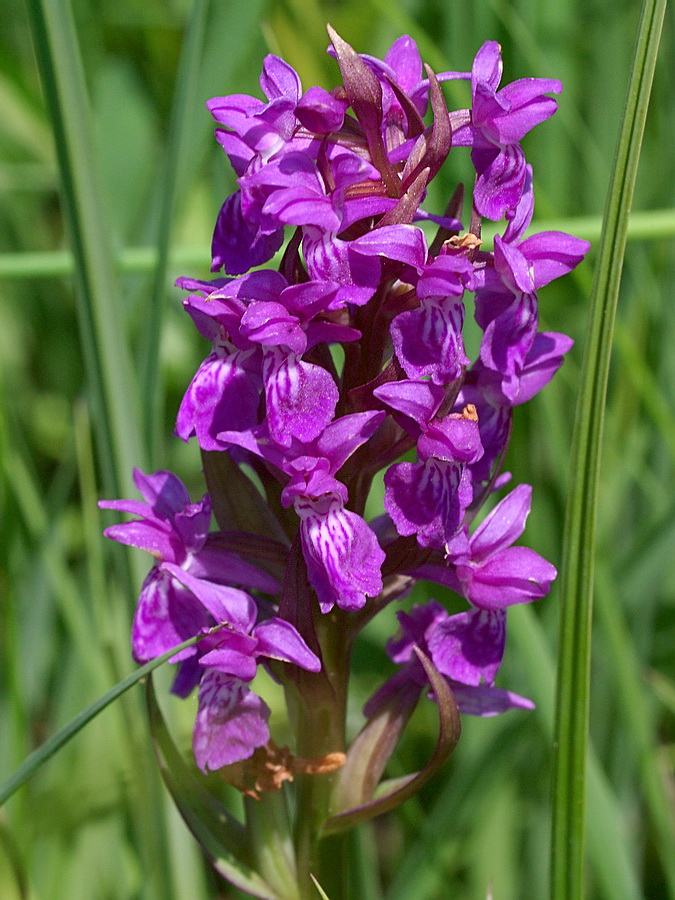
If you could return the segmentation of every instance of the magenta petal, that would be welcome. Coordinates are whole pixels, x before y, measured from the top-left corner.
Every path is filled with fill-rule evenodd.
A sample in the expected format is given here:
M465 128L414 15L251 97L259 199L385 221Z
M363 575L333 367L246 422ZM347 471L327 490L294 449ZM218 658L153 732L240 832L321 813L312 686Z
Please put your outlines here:
M451 462L472 464L480 459L483 453L477 421L459 414L451 414L440 420L436 420L430 424L418 441L418 453L420 460L424 461L431 457Z
M281 302L258 301L251 304L241 318L240 333L249 340L268 346L284 345L294 352L301 354L305 350L307 342L305 334L299 324L298 318L290 313Z
M480 354L481 362L488 368L502 376L502 390L511 403L517 402L520 377L525 359L532 346L535 337L538 320L538 308L536 294L519 294L508 308L487 326L481 343Z
M481 47L475 56L472 68L472 82L475 84L484 83L495 91L501 81L503 66L501 55L501 49L499 45L496 41L486 41Z
M492 554L513 544L523 533L531 505L532 489L530 485L520 484L497 504L478 527L470 539L472 560L479 562L485 559Z
M409 379L422 379L430 376L435 384L445 385L459 376L463 367L470 362L464 351L462 336L462 328L464 317L464 307L461 299L427 298L418 309L404 312L395 317L390 327L392 340L397 357Z
M460 713L484 717L491 717L502 713L514 708L527 709L535 709L534 703L528 699L511 692L487 685L469 686L458 684L451 684L453 694L457 703Z
M153 511L149 504L142 501L132 500L122 500L109 501L105 500L99 501L97 505L102 509L110 509L116 511L125 512L145 518L149 518L153 517Z
M296 104L301 94L301 84L298 74L284 59L272 54L265 57L260 78L260 85L267 98L271 101L282 97L287 98Z
M434 625L427 639L433 662L440 672L453 680L467 685L492 684L502 661L506 635L506 613L499 611L471 610L454 616L448 616Z
M519 249L526 257L532 267L534 287L538 289L556 278L564 276L574 269L583 259L590 248L590 242L559 231L550 231L535 234L525 240L519 245Z
M331 473L336 473L351 455L374 434L384 418L384 412L374 410L370 410L362 413L355 413L340 417L329 424L316 441L315 445L317 454L329 460Z
M169 471L161 470L148 475L135 467L133 474L134 484L141 494L151 507L154 514L162 518L171 518L173 514L181 510L190 503L190 498L186 488L180 479Z
M509 210L515 209L521 196L525 182L526 172L525 156L519 145L511 144L499 149L485 150L473 149L472 159L479 175L474 190L474 201L479 214L498 222Z
M251 652L255 646L255 641L247 638L251 646L241 649L230 646L219 647L210 651L202 656L199 661L201 665L207 668L215 669L224 674L233 676L247 682L251 681L255 677L257 670L257 664Z
M472 498L472 490L468 476L459 465L431 458L425 463L396 463L384 475L385 488L384 505L399 533L404 536L416 534L420 546L442 549L459 527L464 513Z
M552 582L557 576L556 568L529 547L509 547L494 554L477 568L457 566L457 573L464 586L465 597L475 606L487 610L497 610L511 605L532 602L548 594Z
M292 663L310 671L317 672L321 670L321 663L317 656L312 652L293 625L282 619L274 617L261 623L255 627L252 633L258 642L255 654Z
M191 591L204 607L218 623L224 623L244 632L249 632L255 623L256 615L256 608L254 600L245 592L236 588L223 585L218 585L195 577L183 569L170 563L163 563L161 569L171 573L182 584Z
M189 505L174 516L174 528L185 548L188 553L195 553L200 551L204 545L209 529L212 510L210 498L207 493L201 502Z
M538 78L530 77L516 80L503 87L499 92L500 96L507 100L514 107L520 108L535 101L547 93L561 94L563 88L562 83L556 79Z
M228 275L242 275L254 266L261 265L270 260L283 243L284 233L283 225L270 233L264 233L257 225L242 215L241 206L241 194L238 190L225 201L218 215L212 239L212 271L219 271L223 266Z
M388 259L405 263L417 268L424 266L427 260L427 246L424 232L417 226L406 224L399 224L377 228L354 240L351 244L351 249L361 255L370 256L382 256Z
M274 191L266 201L263 208L264 214L284 224L297 226L306 225L312 225L334 233L339 229L341 220L339 215L334 211L330 197L310 191L302 184L297 187L280 188Z
M525 166L526 172L522 195L515 209L509 213L509 221L503 236L503 240L508 243L516 243L522 238L530 224L532 218L534 207L534 196L532 184L532 168L529 164Z
M143 583L135 613L132 630L132 645L134 657L138 663L144 663L162 654L186 640L208 629L214 623L206 611L193 594L172 578L170 574L155 566L150 572ZM189 648L174 656L173 662L195 654L194 648Z
M517 398L517 404L525 403L548 384L562 364L564 354L568 352L573 345L573 340L564 334L545 332L541 332L536 334L531 347L524 361L522 370Z
M323 613L329 612L335 604L344 609L358 609L364 606L367 596L376 596L382 589L381 566L384 560L384 554L374 533L360 516L344 508L342 499L336 495L327 495L315 501L299 498L295 502L295 508L301 518L301 540L310 582L316 593Z
M184 552L180 544L168 529L163 528L163 522L155 522L147 521L135 521L111 526L104 531L105 536L118 542L144 550L152 554L159 559L175 560L178 556L182 560Z
M329 372L321 367L304 361L298 355L275 348L266 348L263 367L267 407L267 422L273 439L283 446L290 446L293 436L302 442L309 442L320 434L332 419L339 396L338 390Z
M518 246L505 242L498 234L495 238L495 268L504 283L514 294L519 292L528 293L533 293L535 288L530 260L524 254L522 245Z
M346 109L348 105L346 101L341 101L320 87L316 86L308 89L297 104L295 111L296 116L304 127L317 134L328 134L339 129L343 123Z
M197 764L205 772L218 770L224 766L250 757L257 748L269 741L269 729L267 725L270 710L261 698L251 692L241 680L215 671L207 671L202 680L199 692L199 707L193 735L193 749Z
M412 419L419 425L426 425L433 417L439 408L444 398L444 388L431 382L416 380L401 380L396 382L389 382L377 388L373 392L374 396L395 410Z
M472 289L473 285L474 271L472 263L463 256L449 254L437 258L430 265L425 266L416 286L416 294L420 300L429 297L438 297L461 296L465 287Z
M311 225L303 227L303 252L310 279L318 281L333 281L348 289L342 302L349 302L358 306L364 306L373 295L380 281L381 264L377 256L366 256L352 250L352 242L344 241L330 233Z
M403 35L395 41L387 52L384 61L394 70L398 84L407 92L414 88L421 79L423 74L422 61L418 48L414 40L409 35Z
M222 351L212 353L202 363L183 397L176 421L176 434L187 442L194 433L201 448L207 450L221 450L223 446L217 437L219 432L232 430L241 431L256 425L262 382L260 371L260 350L253 350L228 352Z
M206 544L192 559L190 565L190 573L196 577L205 580L237 585L262 591L273 595L279 592L281 588L277 580L265 571L232 553L222 549L214 543L212 539L207 538Z

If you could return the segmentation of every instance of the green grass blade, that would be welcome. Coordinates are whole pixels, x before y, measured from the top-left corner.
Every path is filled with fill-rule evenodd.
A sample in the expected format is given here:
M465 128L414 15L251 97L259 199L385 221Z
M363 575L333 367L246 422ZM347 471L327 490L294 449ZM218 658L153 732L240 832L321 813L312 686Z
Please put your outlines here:
M610 184L591 297L591 309L575 423L562 572L563 605L561 619L561 641L558 670L551 850L551 900L582 900L584 893L584 853L586 786L586 754L588 726L593 569L599 472L606 391L614 323L626 239L627 227L654 68L665 9L665 0L644 0L625 110Z
M619 592L605 568L599 566L596 577L598 617L607 635L611 666L616 675L621 711L624 718L626 731L631 735L636 751L643 796L664 876L664 887L670 900L675 899L675 855L673 851L675 840L675 824L672 807L658 753L653 712L645 694L645 688L634 646L627 628L623 612L614 601Z
M103 710L146 676L181 650L194 644L205 636L201 634L186 641L140 667L117 684L75 717L32 753L7 781L0 788L0 807L24 784L31 778L36 771L56 753L74 736Z
M199 101L199 79L209 3L205 0L195 0L189 21L180 61L168 140L166 159L160 189L161 193L156 260L144 327L140 378L143 416L150 457L154 455L152 451L160 442L159 438L162 421L161 381L158 372L162 311L165 299L165 285L171 236L177 199L185 183L193 137L195 112L202 107Z
M52 118L62 186L62 193L76 268L81 339L99 442L98 448L106 490L117 496L124 496L131 485L132 465L142 465L141 447L132 371L121 319L121 304L109 233L102 201L93 146L88 97L72 15L67 0L29 0L28 6L34 43L46 102Z
M29 251L0 253L0 279L10 279L47 278L70 275L76 270L72 254L65 250L49 251ZM675 237L675 209L654 209L631 212L627 236L628 241L656 241ZM565 231L595 242L602 235L602 220L600 216L584 216L572 218L534 220L529 231L533 233L551 230ZM115 254L116 271L127 274L148 273L158 268L160 254L157 247L138 246L122 248ZM203 268L208 259L208 249L203 246L179 246L171 249L163 269L179 272L186 270ZM491 240L497 230L487 223L484 229L485 240Z

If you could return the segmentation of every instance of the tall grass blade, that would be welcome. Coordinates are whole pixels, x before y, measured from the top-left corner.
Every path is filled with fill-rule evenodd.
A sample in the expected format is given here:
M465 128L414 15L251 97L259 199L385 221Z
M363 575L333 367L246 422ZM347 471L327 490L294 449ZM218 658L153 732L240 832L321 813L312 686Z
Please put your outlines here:
M106 491L115 496L125 496L131 485L132 465L142 465L138 412L128 350L123 330L119 290L93 149L89 104L74 24L67 0L29 0L28 6L34 43L46 102L52 119L62 186L62 194L76 268L80 337L87 370L93 416L97 429L98 449Z
M181 650L196 643L204 637L204 634L191 638L137 669L117 684L76 716L34 751L5 783L0 786L0 807L24 784L32 777L35 772L105 708L153 671Z
M185 185L189 156L193 138L193 121L197 108L201 65L209 4L208 0L195 0L188 24L179 66L164 169L159 189L161 195L160 204L156 260L144 327L140 379L143 415L150 458L154 457L153 450L158 444L162 419L162 405L161 386L158 369L163 304L165 300L165 284L173 222L177 198Z
M572 463L565 528L562 576L561 642L558 668L551 850L551 900L582 900L584 893L584 854L586 787L586 755L588 724L593 573L598 485L605 401L614 322L627 232L627 227L654 68L665 9L665 0L644 0L623 120L610 184L591 297L591 307L572 446Z

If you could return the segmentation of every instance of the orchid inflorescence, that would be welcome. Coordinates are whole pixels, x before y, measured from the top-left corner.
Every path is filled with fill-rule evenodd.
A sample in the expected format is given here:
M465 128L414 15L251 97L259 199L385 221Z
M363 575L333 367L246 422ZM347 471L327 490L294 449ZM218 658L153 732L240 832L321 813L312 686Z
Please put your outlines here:
M211 245L215 280L180 279L185 309L211 347L180 403L175 434L200 445L209 494L193 504L182 482L168 471L134 475L143 499L100 503L140 518L106 529L107 537L151 552L156 560L142 587L133 625L133 654L138 663L149 661L192 636L205 637L176 655L175 693L183 697L200 688L193 748L198 767L241 779L240 763L273 755L266 702L249 688L261 661L303 711L305 722L327 710L333 725L299 741L298 756L335 759L351 777L342 787L336 770L332 815L340 816L350 802L367 806L387 758L364 734L383 710L399 709L396 734L423 692L435 700L444 684L461 713L488 716L533 703L494 684L504 652L507 607L539 599L548 592L557 570L534 551L518 545L530 509L531 487L512 488L474 528L480 507L511 480L501 469L509 440L513 411L549 383L573 342L563 334L538 331L538 289L577 266L589 243L556 230L525 236L533 214L532 170L519 143L526 132L555 113L561 83L553 79L524 78L500 88L502 64L499 44L489 41L477 52L471 72L434 72L424 67L413 39L401 36L382 59L358 54L331 29L331 47L344 83L330 92L315 86L303 92L297 73L278 56L266 57L260 81L265 101L240 93L209 100L217 137L237 175L239 189L222 203ZM453 590L467 605L454 615L434 600L398 613L400 631L386 647L395 670L366 703L364 732L345 747L344 723L350 650L357 632L387 604L406 595L420 578ZM468 230L462 225L463 191L458 187L442 214L425 208L428 187L453 148L468 148L476 174ZM474 317L483 335L477 360L467 358L463 341L464 295L474 295ZM452 80L470 81L471 108L448 112L440 84ZM371 484L383 472L385 510L369 519ZM504 222L490 252L481 248L481 219ZM373 763L355 767L349 753L371 754ZM276 268L262 268L285 245ZM353 788L357 770L370 786ZM209 531L213 508L219 529Z

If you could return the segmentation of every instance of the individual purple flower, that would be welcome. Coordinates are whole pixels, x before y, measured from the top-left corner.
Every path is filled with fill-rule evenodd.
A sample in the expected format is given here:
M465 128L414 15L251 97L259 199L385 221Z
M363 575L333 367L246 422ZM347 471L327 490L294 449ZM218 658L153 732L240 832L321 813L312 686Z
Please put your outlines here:
M372 298L382 278L382 261L387 260L389 264L398 263L416 268L423 266L426 261L427 249L424 233L416 226L409 224L400 224L380 227L350 241L339 238L336 232L330 232L314 226L303 227L303 250L309 274L313 279L334 281L345 287L350 303L362 307Z
M390 329L396 355L409 379L419 379L430 377L434 383L445 385L459 377L463 367L471 363L465 353L462 337L464 307L461 298L465 288L474 289L474 269L470 261L463 255L449 253L437 258L423 268L416 285L416 295L420 303L419 308L401 313L393 319Z
M216 137L222 143L232 132L246 149L235 156L226 139L223 145L238 174L242 174L245 167L255 155L267 160L285 148L285 144L293 137L298 125L294 112L301 95L301 86L299 78L291 66L279 57L268 55L265 59L260 80L261 87L267 98L267 103L247 95L237 94L214 98L207 103L207 107L218 124L229 131L216 130Z
M307 566L309 580L317 594L322 612L328 613L336 603L340 608L354 610L363 607L367 597L374 597L381 592L383 584L380 572L385 556L373 531L359 515L345 508L346 492L339 489L343 486L336 482L335 489L313 496L309 485L295 500L294 507L299 517L303 553Z
M132 644L135 660L145 663L189 638L209 630L216 622L234 620L240 616L242 608L253 602L246 592L229 585L236 584L274 594L280 589L275 579L236 555L219 549L207 538L212 505L207 494L199 503L192 504L184 484L172 472L160 471L147 475L135 468L134 483L145 500L100 501L99 507L130 513L142 518L123 524L110 526L104 533L108 538L149 551L155 558L155 563L143 584L138 601L132 631ZM175 656L172 661L186 660L198 651L191 646ZM203 604L203 595L210 590L218 592L212 603ZM199 587L200 597L192 588ZM185 584L189 577L191 588Z
M555 567L530 548L512 545L522 534L530 511L532 490L529 485L521 484L499 502L467 540L464 530L457 537L456 543L448 545L446 565L429 562L417 569L415 575L446 585L462 595L477 609L490 612L500 610L515 604L531 602L545 596L557 574Z
M217 770L227 765L250 757L257 748L267 743L270 735L267 723L270 713L269 707L260 697L252 692L243 681L215 670L206 671L200 683L198 712L193 733L193 751L197 764L204 772Z
M218 287L204 298L192 295L184 303L202 334L213 342L213 351L202 364L186 393L178 413L176 433L186 441L195 433L202 449L224 449L217 436L219 432L252 428L259 422L260 395L264 390L267 422L275 441L286 446L294 438L305 442L314 439L332 419L338 399L338 390L328 370L301 358L311 339L355 339L360 333L331 323L314 323L311 316L323 306L330 307L336 286L305 285L303 295L298 285L289 290L285 278L277 272L253 272Z
M564 361L564 357L573 345L573 340L565 334L550 332L539 332L519 338L517 330L513 329L510 333L516 337L510 346L505 340L498 344L491 339L499 333L496 326L481 352L481 358L474 366L474 376L485 397L497 407L509 407L523 404L532 398L549 383Z
M184 302L185 309L191 316L201 334L212 342L212 351L201 364L186 392L179 408L176 424L176 434L187 442L195 434L200 446L206 450L223 449L216 436L221 431L230 429L243 430L257 423L260 396L263 389L262 366L262 354L260 348L250 342L238 346L230 338L238 332L238 322L245 308L242 303L238 312L222 297L207 288L208 298L204 299L196 295L189 296Z
M472 109L451 114L453 129L453 145L472 146L472 159L478 176L474 190L474 202L478 212L489 219L498 220L516 207L524 189L526 177L526 164L524 154L519 143L528 131L551 116L557 109L557 101L544 95L550 92L558 94L562 89L561 83L553 79L531 78L520 79L498 90L503 68L499 43L489 40L479 50L474 60L471 76L472 90Z
M382 411L370 411L341 417L327 426L317 438L310 442L290 441L288 447L281 446L258 430L258 434L229 432L220 435L220 439L250 451L275 466L289 477L281 496L281 502L285 507L293 506L300 519L300 534L309 580L316 593L322 612L329 612L335 604L344 609L359 609L366 603L366 598L376 596L382 589L381 567L385 556L374 533L361 516L347 508L348 494L346 487L335 476L352 454L374 434L385 415Z
M385 488L384 505L401 535L405 536L415 534L421 547L442 549L459 528L465 511L473 499L473 490L467 465L478 460L482 454L477 421L471 411L459 414L451 414L426 426L417 444L419 463L400 462L390 467L384 477Z
M215 272L223 268L228 275L242 275L254 267L263 264L272 258L282 245L285 231L281 226L269 233L265 233L258 224L253 223L243 215L241 207L241 192L237 191L226 199L218 214L212 240L212 263L211 270Z
M199 644L199 664L203 672L200 683L198 710L193 738L193 748L197 763L202 770L215 770L251 756L255 749L269 741L268 717L269 709L262 699L250 691L248 684L255 676L259 658L280 660L313 672L319 672L322 664L291 624L275 616L256 624L257 612L255 602L250 597L248 603L241 605L236 618L232 618L227 627L207 636ZM214 596L223 588L196 584L187 572L180 576L201 598L203 602L213 606Z
M383 704L404 691L411 681L424 688L429 683L425 671L414 650L416 646L429 657L439 672L447 678L461 713L482 716L493 716L512 708L532 709L534 704L525 698L494 686L494 680L502 659L505 639L505 619L502 611L489 613L474 610L452 616L434 600L426 604L414 606L410 613L398 612L400 634L388 642L387 651L392 660L402 667L369 699L364 711L367 716L373 715Z

